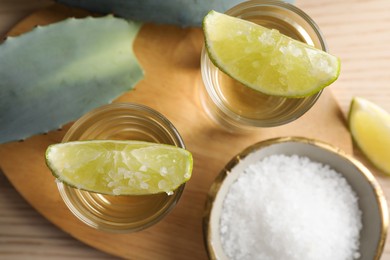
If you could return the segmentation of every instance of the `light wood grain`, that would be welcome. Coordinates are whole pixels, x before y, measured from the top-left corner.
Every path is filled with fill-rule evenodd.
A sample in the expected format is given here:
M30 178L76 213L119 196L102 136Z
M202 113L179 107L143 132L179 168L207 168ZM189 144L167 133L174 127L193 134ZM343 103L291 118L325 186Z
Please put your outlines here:
M328 129L333 131L327 141L340 145L346 150L350 150L350 141L339 141L348 137L344 132L343 117L347 113L349 102L353 96L358 95L365 97L381 105L390 112L390 93L387 85L390 81L390 48L386 48L390 33L390 1L384 0L348 1L328 0L301 0L296 3L317 21L327 40L331 52L341 57L343 66L341 78L330 88L341 108L341 114L333 102L333 95L326 93L320 106L327 105L336 109L327 113L338 118L337 123ZM164 49L140 57L140 61L148 73L146 79L136 92L124 95L118 101L137 101L145 103L168 115L169 119L177 126L185 139L189 149L193 151L198 162L206 160L203 147L197 145L197 138L205 140L207 135L212 134L212 139L231 140L238 137L219 131L203 131L212 128L207 121L192 128L188 128L188 115L174 114L163 100L152 100L144 93L146 86L153 89L156 97L164 95L163 88L178 80L192 87L194 79L201 82L197 71L198 61L195 54L193 59L182 59L181 55L189 51L200 52L199 31L195 29L184 30L176 28L147 25L141 32L141 36L137 43L140 50L156 47L150 39L161 39L157 32L168 33L165 44L175 44L175 51L169 54L174 58L175 66L167 67L161 71L168 74L171 69L180 69L168 77L158 78L159 69L151 65L151 60L157 58L151 54L163 55ZM1 215L0 222L0 258L8 259L12 258L17 259L34 256L38 259L47 258L109 258L109 256L84 245L59 230L28 206L4 177L1 181L0 200ZM205 190L216 174L208 172L210 168L199 164L195 173L196 179L186 191L179 205L188 212L186 216L194 214L198 217L192 220L191 232L195 229L195 238L185 237L193 241L189 244L184 240L174 240L177 247L194 246L186 250L159 248L168 256L176 256L176 259L183 259L183 254L187 253L191 259L204 259L204 253L193 252L194 248L203 251L202 238L198 233L201 223L196 222L202 210ZM26 0L10 1L0 1L0 32L4 34L22 17L28 12L50 5L50 1L30 1ZM88 240L91 245L113 253L121 248L113 247L109 249L101 247L100 234L72 222L65 225L60 224L62 217L70 217L63 205L59 204L58 195L52 195L58 197L53 201L48 200L60 209L53 218L47 210L51 208L50 204L37 210L68 232L73 224L87 232L80 240ZM169 230L174 224L177 232L185 228L187 223L179 218L181 213L179 206L169 218L146 232ZM48 143L59 141L63 132L55 132L45 136L39 136L29 140L30 144L25 149L26 154L38 149L43 150ZM368 165L377 177L385 191L386 197L390 196L390 181L370 165L355 148L354 155ZM191 114L192 118L204 120L204 116L193 109L199 106L195 101L182 104ZM40 200L48 201L39 194L27 197L28 192L19 190L33 206ZM217 156L210 164L211 169L220 169L227 160ZM252 136L238 146L243 147L258 139L269 135L263 136ZM2 150L2 156L14 150L20 152L17 144ZM382 259L390 259L390 248L388 240ZM327 127L315 129L321 133L313 133L314 136L324 137ZM211 143L208 151L218 153L221 148ZM321 118L322 109L314 109L315 118ZM2 160L0 166L8 170L13 167ZM236 152L226 147L226 159ZM192 101L194 92L183 92ZM13 181L26 182L19 174ZM287 130L293 133L297 126L293 124ZM47 175L43 175L42 183L47 183ZM180 73L190 73L188 77L183 78ZM151 249L139 244L146 252ZM153 259L142 253L143 259ZM339 131L343 134L338 137L335 133ZM285 134L282 130L274 135ZM28 171L29 165L21 168ZM33 185L29 189L40 189ZM157 247L155 256L160 255ZM33 154L29 160L36 160ZM69 247L74 250L69 254ZM50 191L55 192L50 185ZM175 255L180 251L182 255ZM174 99L176 96L167 96Z
M0 168L0 259L69 259L109 259L113 260L118 258L111 255L84 244L56 227L46 219L27 203L7 179ZM0 38L3 38L10 29L18 22L33 12L52 5L54 1L46 0L0 0Z
M21 196L14 188L1 171L0 173L0 259L54 259L58 258L67 259L75 258L80 259L114 259L114 257L99 251L78 241L69 235L63 232L52 224L33 209Z
M187 148L193 153L195 163L193 175L178 205L173 212L158 224L144 231L132 234L113 234L97 231L86 226L76 219L64 205L60 198L53 178L45 165L43 154L49 144L59 142L69 126L60 131L54 131L44 135L37 135L23 142L0 145L0 163L4 172L16 188L31 205L52 222L73 236L90 245L112 254L131 259L203 259L207 257L203 244L202 219L207 192L217 174L230 159L244 148L258 141L273 137L291 135L305 136L327 141L351 152L351 142L339 109L330 91L325 91L316 105L304 116L295 122L285 126L269 129L260 129L244 135L229 134L208 120L200 105L198 90L202 85L200 74L200 54L203 41L202 31L198 28L181 28L164 25L145 24L141 29L134 44L135 53L145 71L145 78L136 87L135 91L127 92L116 101L133 102L145 104L164 114L177 128L185 141ZM33 14L14 27L9 35L18 35L36 26L55 22L68 16L83 15L82 11L56 6ZM24 182L27 176L32 179L29 183Z
M355 96L361 96L373 101L390 112L390 73L388 72L390 68L390 50L387 45L390 41L390 1L386 0L347 0L343 1L333 0L322 0L318 1L302 0L298 0L297 5L307 12L317 23L324 35L331 53L341 58L342 65L340 77L335 84L331 87L334 94L344 113L347 113L351 99Z

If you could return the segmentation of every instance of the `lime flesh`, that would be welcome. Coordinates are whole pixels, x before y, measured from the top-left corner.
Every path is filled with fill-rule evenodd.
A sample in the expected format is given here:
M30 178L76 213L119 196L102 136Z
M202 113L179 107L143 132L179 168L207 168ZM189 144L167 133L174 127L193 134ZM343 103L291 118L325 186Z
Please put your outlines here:
M181 185L190 179L192 173L193 161L191 153L184 149L169 145L137 141L123 141L96 140L92 141L79 141L56 144L49 146L46 152L46 163L54 175L58 180L76 188L98 193L114 195L137 195L154 194L164 192L170 194Z
M340 70L340 62L338 58L320 50L286 36L276 30L267 28L238 18L219 13L214 10L204 17L203 26L205 41L205 45L211 61L221 70L233 78L245 85L266 94L287 97L304 97L314 94L334 82L338 78Z
M390 175L390 114L375 104L365 99L361 98L355 97L351 103L348 119L350 131L355 142L366 156L374 165L385 173Z

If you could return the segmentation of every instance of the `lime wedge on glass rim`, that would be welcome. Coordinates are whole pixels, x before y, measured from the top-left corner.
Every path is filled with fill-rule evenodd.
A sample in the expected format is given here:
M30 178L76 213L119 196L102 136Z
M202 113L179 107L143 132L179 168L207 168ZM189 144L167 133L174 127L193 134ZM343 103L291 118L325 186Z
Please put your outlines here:
M351 102L348 117L349 128L352 136L355 142L366 156L377 168L390 175L390 114L379 106L363 98L355 97Z
M138 141L90 140L92 141L78 141L55 144L48 147L46 151L46 163L54 176L60 181L70 186L80 189L98 193L113 195L138 195L153 194L165 192L170 195L181 185L189 180L192 173L193 161L192 154L187 150L170 145Z
M265 94L287 97L304 97L314 94L334 82L338 78L340 70L340 60L334 56L284 35L274 29L269 29L260 25L244 20L214 11L210 11L203 20L203 28L205 39L205 46L210 59L216 67L238 81L245 85Z

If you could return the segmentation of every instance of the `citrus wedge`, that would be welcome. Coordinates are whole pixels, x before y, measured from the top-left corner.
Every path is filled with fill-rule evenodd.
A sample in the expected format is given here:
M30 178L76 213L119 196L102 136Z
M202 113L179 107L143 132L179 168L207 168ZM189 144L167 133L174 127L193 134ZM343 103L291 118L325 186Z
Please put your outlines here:
M265 94L289 97L304 97L316 93L333 82L338 78L340 70L340 61L337 57L286 36L273 29L269 29L251 22L214 11L210 11L204 18L203 27L205 38L205 46L211 61L222 71L243 84Z
M54 175L59 181L76 188L98 193L114 195L137 195L152 194L164 192L170 194L181 185L190 179L192 173L193 161L191 153L184 149L169 145L152 143L139 141L126 141L94 140L92 141L79 141L56 144L49 146L46 151L46 163Z
M385 173L390 175L390 114L375 104L365 99L356 97L351 102L348 118L349 126L352 137L361 150L374 165Z

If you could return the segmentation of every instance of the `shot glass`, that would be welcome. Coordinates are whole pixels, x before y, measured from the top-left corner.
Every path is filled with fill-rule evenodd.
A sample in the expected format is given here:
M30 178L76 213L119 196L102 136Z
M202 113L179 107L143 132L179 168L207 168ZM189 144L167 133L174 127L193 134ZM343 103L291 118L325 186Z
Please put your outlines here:
M184 184L177 189L171 196L165 193L149 195L125 196L112 196L80 190L59 182L57 184L59 192L66 205L75 216L84 223L89 226L100 230L117 233L133 232L142 230L158 222L174 208L180 198L184 188ZM136 140L163 143L185 148L184 143L180 135L173 125L163 115L156 111L143 105L131 103L113 103L108 105L98 108L86 114L75 122L63 138L63 142L79 140L105 139L106 140Z
M266 95L252 89L243 85L218 69L211 61L204 46L201 55L201 72L203 81L203 85L200 89L200 98L203 108L211 119L231 132L244 132L257 127L272 127L282 125L297 119L310 109L316 102L321 95L321 91L311 96L303 98L288 98ZM291 4L279 1L265 0L253 0L243 2L228 10L226 14L256 23L271 29L277 29L282 33L290 37L306 43L322 50L327 51L326 43L317 25L308 15L298 8Z

